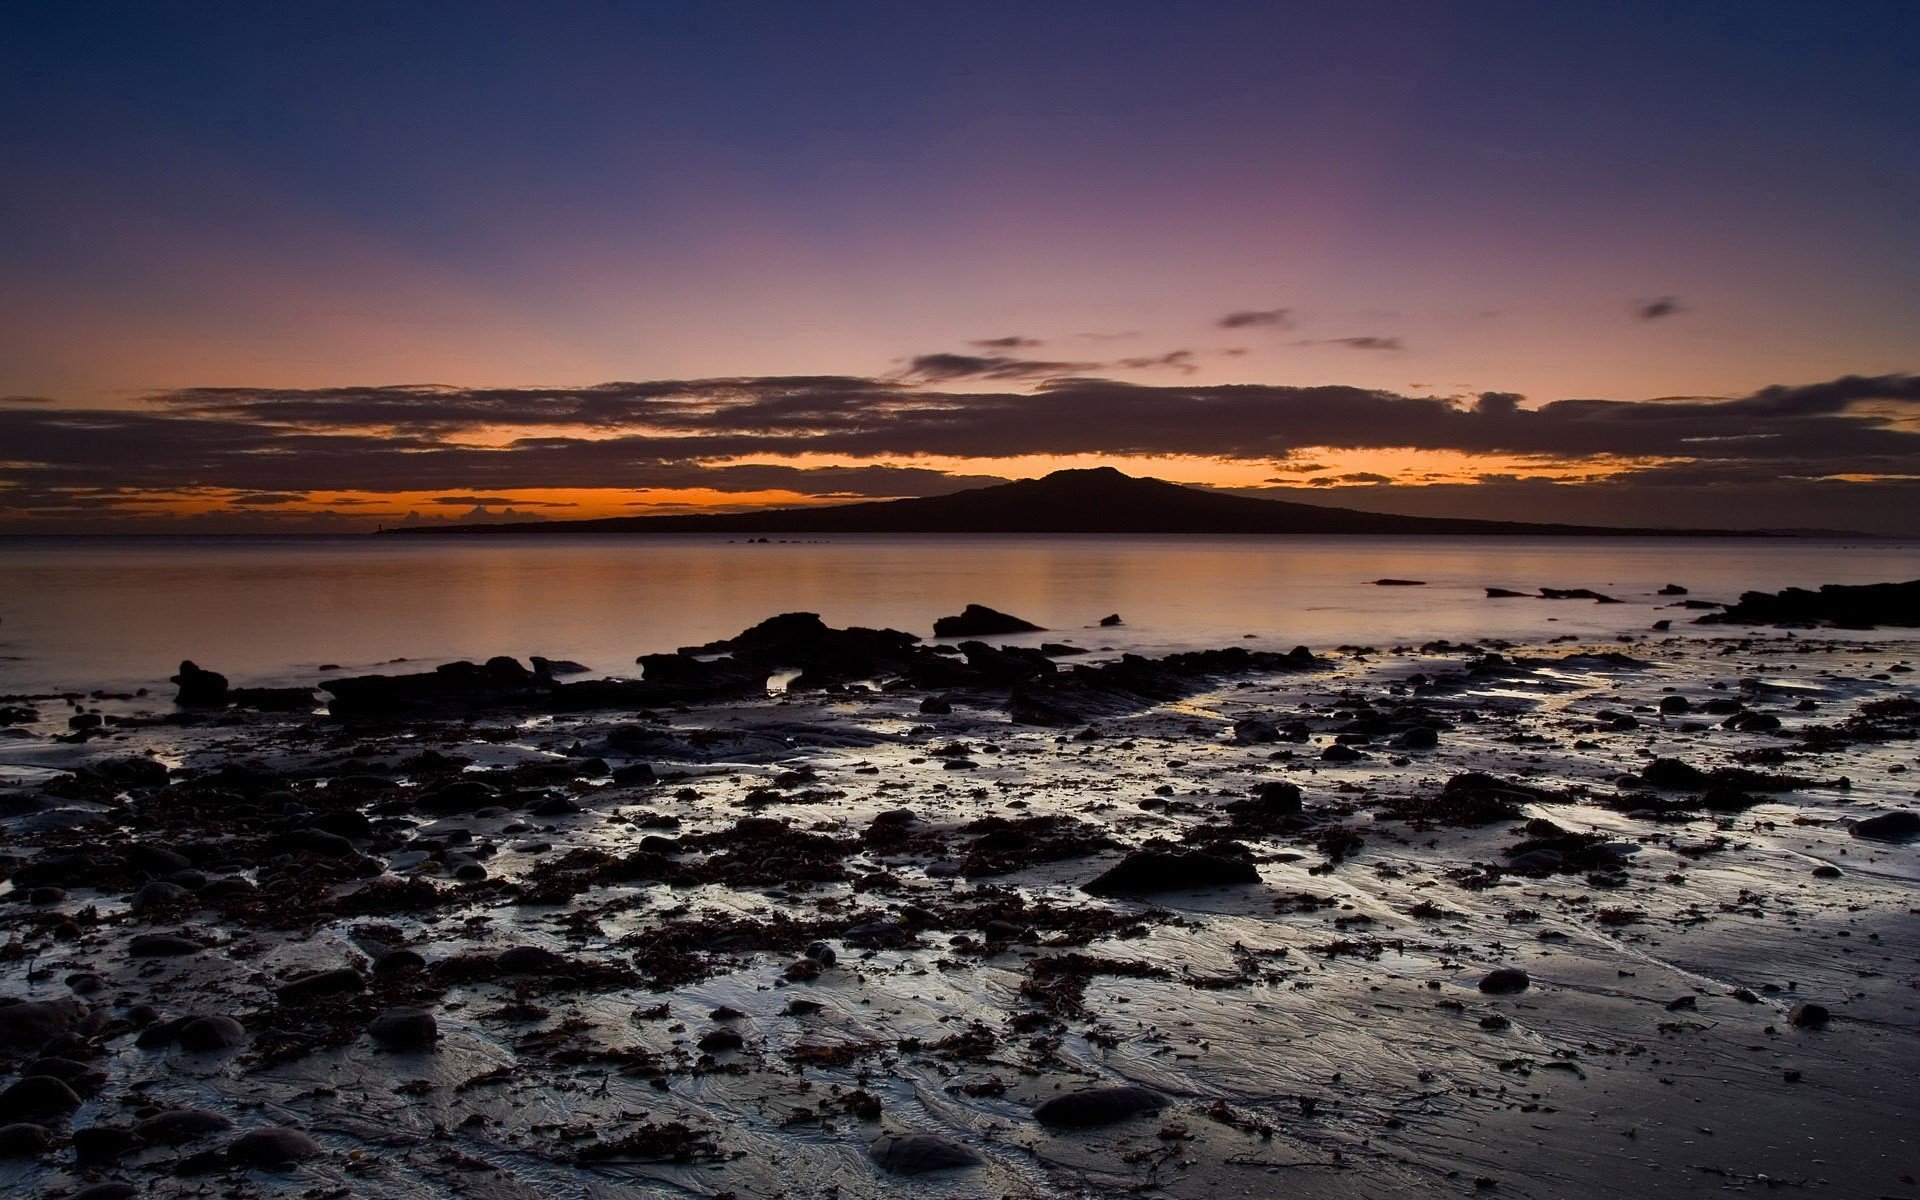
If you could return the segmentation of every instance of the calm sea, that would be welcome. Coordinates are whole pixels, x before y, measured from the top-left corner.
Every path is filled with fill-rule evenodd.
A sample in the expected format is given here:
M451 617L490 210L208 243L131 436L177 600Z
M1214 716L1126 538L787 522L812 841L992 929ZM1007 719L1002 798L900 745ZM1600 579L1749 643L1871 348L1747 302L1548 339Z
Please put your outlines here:
M726 636L778 611L815 610L832 623L890 626L928 635L933 619L975 601L1047 625L1054 640L1152 651L1240 643L1288 647L1644 630L1657 617L1692 618L1651 593L1668 582L1690 587L1693 598L1732 600L1741 589L1914 578L1920 571L1915 544L1741 539L1486 539L1066 536L839 536L826 541L761 544L704 535L549 537L508 535L481 539L289 538L0 538L0 692L157 685L186 657L247 683L311 679L323 663L356 672L401 658L427 663L502 653L572 658L604 673L632 672L634 656ZM1486 586L1596 588L1630 603L1485 599ZM1374 587L1381 576L1426 580L1425 587ZM1089 628L1116 611L1127 623L1118 629Z

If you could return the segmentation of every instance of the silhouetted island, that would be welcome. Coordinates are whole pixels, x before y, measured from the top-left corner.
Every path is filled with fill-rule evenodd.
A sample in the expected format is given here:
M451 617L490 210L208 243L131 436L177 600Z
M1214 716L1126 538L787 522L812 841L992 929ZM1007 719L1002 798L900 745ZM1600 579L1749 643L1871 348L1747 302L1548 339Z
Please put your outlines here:
M941 496L747 512L603 518L590 520L410 526L381 531L414 534L560 534L620 532L690 532L750 534L899 533L1315 534L1555 535L1559 536L1724 534L1729 531L1614 527L1407 516L1234 495L1126 474L1112 467L1060 470L1043 477L976 488Z

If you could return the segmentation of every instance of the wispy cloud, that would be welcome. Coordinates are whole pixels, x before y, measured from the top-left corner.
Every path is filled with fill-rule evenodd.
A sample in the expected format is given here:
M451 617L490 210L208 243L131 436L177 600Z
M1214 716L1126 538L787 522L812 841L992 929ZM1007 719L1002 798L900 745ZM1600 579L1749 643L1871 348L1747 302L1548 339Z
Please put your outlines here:
M1275 308L1264 310L1240 310L1228 313L1216 322L1218 327L1228 329L1241 329L1265 327L1281 330L1291 329L1294 323L1289 308Z

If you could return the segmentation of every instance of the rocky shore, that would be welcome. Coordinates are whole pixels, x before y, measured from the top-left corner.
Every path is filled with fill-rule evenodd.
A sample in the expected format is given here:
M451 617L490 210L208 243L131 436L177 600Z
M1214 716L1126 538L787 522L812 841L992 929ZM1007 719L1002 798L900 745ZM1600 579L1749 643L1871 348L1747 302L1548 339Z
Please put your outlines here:
M1150 658L1104 648L1118 613L1065 635L974 605L934 626L957 643L785 613L719 642L639 657L636 679L585 678L572 663L509 658L271 688L232 687L213 662L181 664L172 697L0 697L0 1078L0 1189L23 1196L1309 1196L1721 1194L1918 1195L1920 1085L1902 1065L1920 1061L1920 802L1915 801L1920 643L1769 626L1861 623L1866 604L1909 605L1906 594L1752 593L1713 619L1755 623L1578 642L1202 649Z

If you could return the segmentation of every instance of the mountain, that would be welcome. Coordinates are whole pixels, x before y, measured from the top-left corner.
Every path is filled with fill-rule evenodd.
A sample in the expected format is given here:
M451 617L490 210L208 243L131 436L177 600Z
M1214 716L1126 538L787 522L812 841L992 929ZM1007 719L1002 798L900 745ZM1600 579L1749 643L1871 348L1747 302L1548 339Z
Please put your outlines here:
M1225 494L1154 479L1129 476L1111 467L1057 471L1044 477L982 487L941 496L735 513L612 518L555 522L406 527L382 532L414 534L567 534L617 532L691 532L739 534L958 533L1305 534L1658 535L1716 532L1411 517Z

